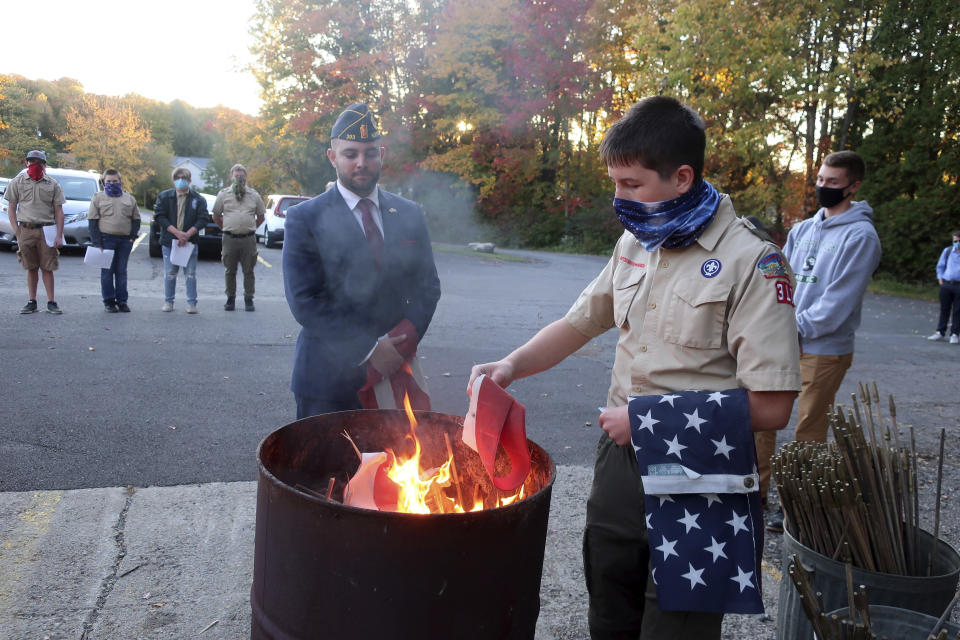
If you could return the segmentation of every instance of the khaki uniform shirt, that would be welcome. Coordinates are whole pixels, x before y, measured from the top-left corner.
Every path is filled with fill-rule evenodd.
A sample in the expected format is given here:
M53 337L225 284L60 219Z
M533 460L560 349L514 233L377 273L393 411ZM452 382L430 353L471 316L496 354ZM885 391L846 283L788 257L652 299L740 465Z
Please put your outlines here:
M100 232L113 235L126 236L130 235L134 227L132 223L136 221L139 228L140 213L135 197L124 191L120 197L110 197L104 192L96 192L92 198L88 213L88 219L98 219Z
M12 206L17 205L16 216L19 222L48 225L56 223L54 205L62 205L65 201L65 197L61 187L56 180L46 175L39 181L32 180L27 173L23 172L10 180L4 196Z
M723 196L715 219L694 244L682 249L647 252L629 231L621 237L608 264L580 296L565 316L574 328L593 338L616 326L619 334L607 406L624 406L630 396L660 394L683 390L721 390L740 387L755 391L800 391L798 332L792 300L793 273L777 247L755 236L748 221L737 218L729 197Z
M226 187L219 192L213 206L212 213L223 217L222 229L227 232L237 234L243 234L255 231L257 227L256 219L265 214L265 205L259 193L248 187L242 200L238 201L231 187Z

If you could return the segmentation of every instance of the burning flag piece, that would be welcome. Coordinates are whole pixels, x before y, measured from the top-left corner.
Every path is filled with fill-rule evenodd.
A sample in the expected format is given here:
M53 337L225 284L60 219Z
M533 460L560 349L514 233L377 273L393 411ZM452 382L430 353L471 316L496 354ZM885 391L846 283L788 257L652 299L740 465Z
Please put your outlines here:
M471 390L471 400L467 415L464 420L463 442L478 453L494 485L500 490L514 490L522 485L530 470L530 460L525 431L525 407L484 374L475 380ZM512 470L510 474L504 477L495 476L494 466L497 450L501 444L509 458Z
M447 459L437 467L425 470L421 468L422 444L416 432L417 420L411 407L409 397L404 397L404 406L410 426L406 439L412 445L413 455L405 456L390 450L372 453L356 451L362 462L344 489L344 504L377 510L410 513L459 513L482 510L485 503L477 485L473 496L463 496L450 443L447 437ZM493 506L505 506L525 496L523 484L529 474L531 465L524 429L524 408L490 380L485 385L479 381L475 386L471 408L464 423L464 442L476 451L479 445L481 462L496 487L502 491L513 491L513 495L498 495ZM501 436L512 467L511 473L505 477L494 477L494 463Z

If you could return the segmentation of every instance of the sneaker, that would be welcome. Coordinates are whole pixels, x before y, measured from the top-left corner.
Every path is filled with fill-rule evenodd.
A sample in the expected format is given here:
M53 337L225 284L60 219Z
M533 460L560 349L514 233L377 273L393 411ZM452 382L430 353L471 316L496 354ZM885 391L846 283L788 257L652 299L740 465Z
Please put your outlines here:
M960 344L960 335L956 334L952 334L950 337L949 342L951 344Z
M927 340L932 341L938 341L943 340L944 336L944 334L939 331L938 331L933 334L927 337Z
M235 310L235 297L228 297L223 307L225 311L231 311Z
M62 310L59 308L58 304L54 301L48 301L46 312L57 315L62 314Z
M255 310L255 308L254 303L252 298L245 298L245 311L250 312L256 311Z
M36 313L38 310L38 306L36 300L29 300L27 304L21 309L19 313L23 314L27 314Z
M766 530L776 533L783 533L784 529L784 515L781 508L777 510L765 524Z
M118 306L115 302L111 301L104 301L104 308L105 312L110 313L117 313L119 310Z
M120 303L116 306L118 306L118 311L120 312L129 313L131 310L129 306L125 303Z
M195 314L199 313L196 304L190 304L188 303L186 311L187 314Z
M174 303L172 302L165 302L162 307L161 310L164 312L172 312L174 309Z

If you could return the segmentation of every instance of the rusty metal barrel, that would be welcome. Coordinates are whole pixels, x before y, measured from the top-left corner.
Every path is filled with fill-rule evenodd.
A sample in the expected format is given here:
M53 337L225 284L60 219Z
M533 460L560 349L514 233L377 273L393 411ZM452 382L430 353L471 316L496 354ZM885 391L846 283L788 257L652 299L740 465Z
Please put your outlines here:
M361 410L315 416L291 423L268 435L258 447L258 481L251 635L253 640L336 639L355 637L492 639L533 639L539 610L539 594L551 492L556 469L543 448L528 440L532 466L524 486L527 497L510 505L473 512L420 515L367 510L325 499L328 484L333 477L333 495L337 497L358 465L357 453L342 432L346 431L362 451L379 451L400 446L409 428L405 413L393 410ZM416 411L426 466L439 464L447 456L443 433L450 437L465 494L493 495L497 490L482 471L478 457L461 443L462 417Z

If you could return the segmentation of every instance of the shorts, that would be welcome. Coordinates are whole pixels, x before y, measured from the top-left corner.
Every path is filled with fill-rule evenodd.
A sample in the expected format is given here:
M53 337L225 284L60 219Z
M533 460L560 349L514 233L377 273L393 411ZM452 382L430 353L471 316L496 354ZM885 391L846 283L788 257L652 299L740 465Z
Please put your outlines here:
M59 253L58 248L47 246L42 228L28 228L20 226L17 231L18 247L18 260L24 270L32 271L39 268L45 271L54 271L59 267L58 259Z

